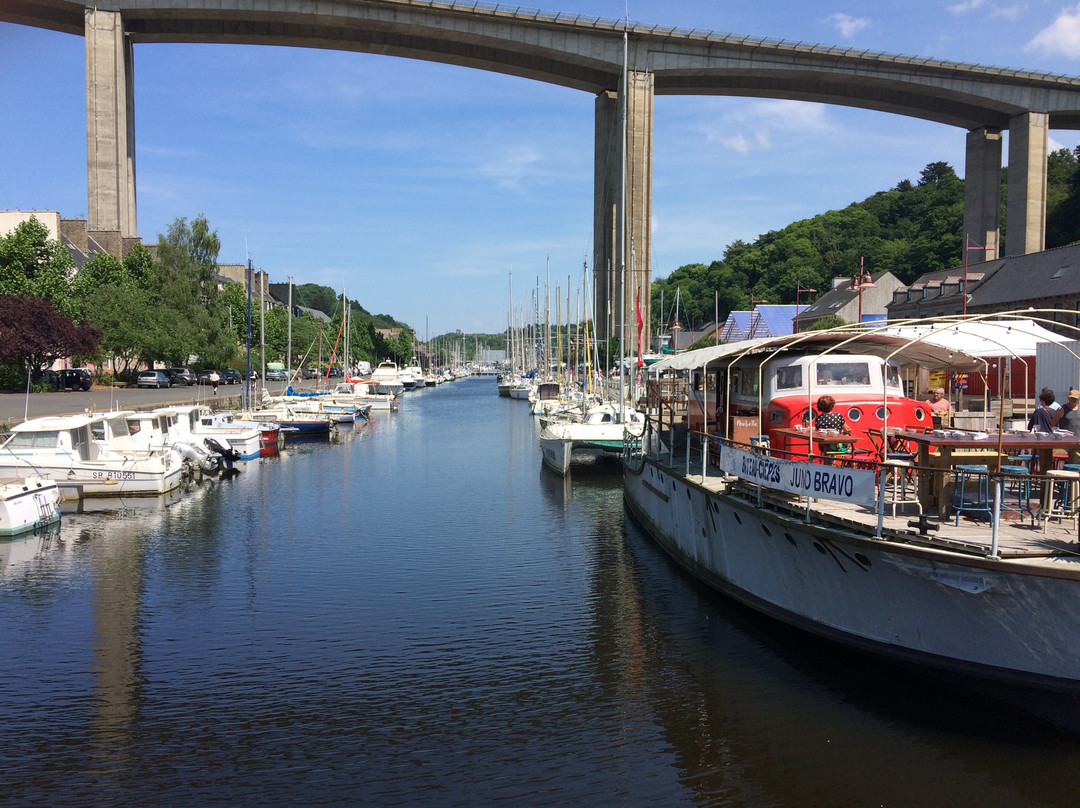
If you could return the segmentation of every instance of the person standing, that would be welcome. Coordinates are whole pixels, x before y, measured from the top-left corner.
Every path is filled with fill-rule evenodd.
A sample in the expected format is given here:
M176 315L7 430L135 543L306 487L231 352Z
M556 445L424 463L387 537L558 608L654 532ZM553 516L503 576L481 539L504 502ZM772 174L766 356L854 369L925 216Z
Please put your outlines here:
M1050 406L1054 403L1055 396L1052 391L1045 390L1039 395L1040 406L1036 408L1029 419L1028 426L1028 430L1040 433L1052 433L1053 429L1053 411Z
M210 375L210 379L212 386L214 395L217 395L220 379L220 377L216 370L213 370Z

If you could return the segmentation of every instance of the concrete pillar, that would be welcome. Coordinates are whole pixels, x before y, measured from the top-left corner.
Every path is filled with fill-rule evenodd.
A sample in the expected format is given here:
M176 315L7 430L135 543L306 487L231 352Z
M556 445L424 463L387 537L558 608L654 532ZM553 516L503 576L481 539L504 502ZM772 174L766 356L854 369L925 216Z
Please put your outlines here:
M971 247L987 248L969 250L968 264L997 259L999 251L1002 141L1002 131L984 127L967 132L964 209L964 232Z
M593 259L595 302L594 313L598 340L619 335L620 326L624 324L627 353L637 349L637 338L635 301L639 289L641 314L644 323L641 340L643 352L648 352L650 340L651 225L651 201L653 113L653 77L651 73L630 71L628 77L626 141L622 142L622 111L615 91L598 94L595 107L594 224L594 255ZM622 196L623 148L626 154L626 184L625 243L620 243L623 229L619 207ZM623 270L625 266L626 292L623 296Z
M133 76L133 58L131 42L124 34L120 12L90 8L85 9L88 189L88 227L90 231L116 231L123 238L136 238L135 159Z
M1048 113L1028 112L1013 118L1009 126L1008 175L1005 246L1005 255L1021 255L1041 251L1045 246L1048 138Z

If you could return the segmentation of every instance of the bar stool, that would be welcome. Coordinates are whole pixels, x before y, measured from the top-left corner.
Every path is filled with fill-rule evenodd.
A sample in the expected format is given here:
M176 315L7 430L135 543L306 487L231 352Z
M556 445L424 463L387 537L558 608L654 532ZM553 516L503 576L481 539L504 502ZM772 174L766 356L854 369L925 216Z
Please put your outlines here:
M1011 455L1007 458L1010 464L1023 466L1031 471L1032 464L1034 459L1034 455L1030 453L1018 453L1020 454Z
M1033 528L1035 523L1035 515L1030 506L1031 484L1028 467L1021 465L1002 465L999 470L1004 474L1010 475L1012 478L1002 481L1008 484L1003 486L1002 509L1005 510L1005 500L1008 495L1016 494L1017 500L1016 510L1022 515L1025 511L1031 518Z
M956 523L958 527L960 514L966 512L985 513L988 519L992 519L992 512L989 499L989 477L987 465L957 465L954 470L954 486L950 509L950 516L954 511L956 515ZM976 496L973 502L969 503L966 498L967 486L973 482Z
M913 504L917 506L918 514L922 515L922 506L918 496L918 484L914 477L914 464L911 460L907 460L896 457L889 457L881 462L881 467L884 478L882 482L886 487L885 504L892 506L892 517L896 518L896 507L900 505Z
M1050 519L1057 518L1059 522L1063 519L1076 517L1078 513L1078 504L1076 490L1080 483L1080 471L1072 470L1059 470L1051 469L1046 472L1048 497L1046 507L1042 510L1043 532L1045 534Z

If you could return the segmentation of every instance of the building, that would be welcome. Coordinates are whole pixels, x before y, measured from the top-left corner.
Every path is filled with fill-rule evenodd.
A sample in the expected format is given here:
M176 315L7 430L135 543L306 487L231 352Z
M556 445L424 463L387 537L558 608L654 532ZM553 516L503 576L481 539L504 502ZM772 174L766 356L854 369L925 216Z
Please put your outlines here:
M720 334L720 340L724 342L740 341L748 338L751 320L751 312L747 311L731 311L722 328Z
M793 334L793 319L796 313L796 306L792 304L764 304L756 307L753 311L748 334L748 338L774 337Z
M888 310L889 320L962 314L967 293L966 313L982 314L1030 308L1052 310L1054 314L1043 316L1062 325L1056 331L1075 339L1076 333L1071 327L1080 326L1080 244L1051 250L991 260L974 265L978 272L969 267L965 275L963 267L927 273L908 286L895 288ZM1042 323L1053 329L1053 324Z
M859 290L852 287L852 278L844 276L834 278L832 288L811 304L800 309L798 313L798 331L811 330L814 324L827 317L836 316L848 324L860 321L860 308L863 321L887 319L889 306L895 299L894 291L902 285L899 279L888 270L871 275L873 286L864 285L861 291L861 306Z

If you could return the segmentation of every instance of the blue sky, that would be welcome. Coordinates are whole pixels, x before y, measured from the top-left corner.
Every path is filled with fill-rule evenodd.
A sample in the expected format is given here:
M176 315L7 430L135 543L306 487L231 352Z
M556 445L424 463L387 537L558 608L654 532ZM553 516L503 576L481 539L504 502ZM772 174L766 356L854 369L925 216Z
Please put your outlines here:
M421 337L453 330L497 332L507 325L508 273L514 274L515 308L521 308L548 270L565 298L568 275L575 298L584 260L591 260L593 98L589 94L481 71L356 53L247 46L143 44L135 47L138 225L142 239L154 242L175 218L205 215L221 237L221 262L252 261L277 281L315 282L344 290L372 312L390 314L414 326ZM726 246L917 178L925 164L944 159L963 174L964 132L950 127L862 110L766 99L661 96L655 99L653 231L653 275L660 278L682 264L720 259ZM858 48L1080 76L1080 3L1024 2L911 0L886 4L776 0L772 2L553 0L529 6L599 17ZM68 218L87 213L83 38L0 23L0 209L58 210ZM1051 148L1076 147L1080 132L1053 130Z

